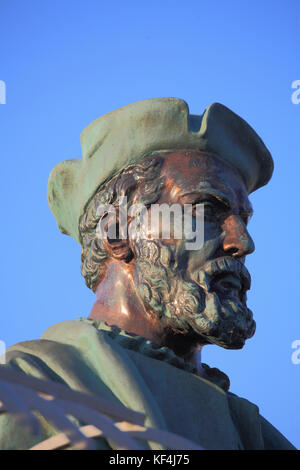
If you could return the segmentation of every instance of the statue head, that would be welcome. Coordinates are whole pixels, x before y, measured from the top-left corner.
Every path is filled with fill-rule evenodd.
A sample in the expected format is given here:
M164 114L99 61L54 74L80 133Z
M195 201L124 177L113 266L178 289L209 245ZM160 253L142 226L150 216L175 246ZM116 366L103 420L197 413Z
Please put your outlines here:
M261 140L248 124L221 104L211 105L202 116L189 116L187 105L182 100L168 98L139 102L104 116L90 125L82 134L84 159L67 161L57 166L50 176L48 193L50 206L62 231L72 235L82 245L82 273L88 287L97 293L97 301L91 315L169 346L176 350L188 351L190 347L212 343L228 348L238 349L255 333L255 321L246 304L246 294L250 286L250 275L245 266L245 257L254 251L254 244L246 226L253 211L247 195L270 180L273 168L271 156ZM173 215L166 234L164 223L168 222L161 216L155 219L153 208L170 208ZM175 232L176 224L182 228L186 220L190 221L189 231L181 230L179 237ZM106 229L106 236L99 236L99 224ZM194 243L201 230L201 243Z

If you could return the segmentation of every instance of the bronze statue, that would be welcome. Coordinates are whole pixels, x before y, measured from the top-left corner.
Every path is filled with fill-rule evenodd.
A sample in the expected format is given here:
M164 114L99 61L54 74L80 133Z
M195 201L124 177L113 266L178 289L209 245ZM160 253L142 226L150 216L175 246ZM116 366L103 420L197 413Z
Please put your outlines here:
M87 286L95 292L96 300L88 318L62 322L47 329L40 340L21 343L10 348L7 354L9 366L31 375L65 383L75 390L100 396L145 414L147 425L175 433L207 449L293 449L292 445L269 423L259 414L258 406L229 392L230 380L223 372L201 363L201 347L214 343L224 348L240 349L255 332L255 321L246 304L246 293L250 286L250 275L245 266L245 257L254 251L254 243L246 227L253 210L247 195L269 182L273 169L272 157L262 141L248 124L223 105L213 104L200 116L190 115L186 102L173 98L161 98L135 103L101 117L85 129L82 135L83 159L65 161L57 165L50 175L48 189L49 204L61 231L71 236L82 245L82 272ZM190 209L194 234L197 207L204 207L203 242L197 249L189 249L188 236L174 237L174 223L184 223L184 206ZM169 238L163 236L163 221L156 222L158 237L153 237L153 205L179 207ZM42 434L34 438L15 433L14 448L26 448L56 433L54 428L44 421ZM125 200L126 211L135 205L141 205L144 211L137 225L136 216L126 212L125 225L119 200ZM145 214L150 215L152 228L142 237ZM104 439L97 442L100 450L114 447ZM162 448L153 443L144 441L144 448ZM99 237L99 223L105 228L106 236ZM105 206L114 209L114 218L109 210L98 210ZM8 424L8 432L14 433L14 424Z

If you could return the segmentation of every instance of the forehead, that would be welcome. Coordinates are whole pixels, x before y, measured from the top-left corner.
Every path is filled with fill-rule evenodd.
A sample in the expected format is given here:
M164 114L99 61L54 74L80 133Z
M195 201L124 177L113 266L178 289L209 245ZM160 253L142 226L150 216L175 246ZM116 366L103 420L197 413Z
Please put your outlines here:
M228 200L233 205L237 205L248 211L252 209L244 182L238 172L215 154L192 150L179 150L181 151L171 152L165 155L161 173L166 179L166 185L163 196L164 199L168 199L174 202L179 198L192 193L214 192L218 193Z

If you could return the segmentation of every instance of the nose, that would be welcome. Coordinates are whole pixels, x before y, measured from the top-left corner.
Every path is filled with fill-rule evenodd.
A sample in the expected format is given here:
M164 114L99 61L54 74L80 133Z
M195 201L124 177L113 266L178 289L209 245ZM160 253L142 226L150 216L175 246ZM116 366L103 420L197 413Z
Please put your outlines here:
M231 255L235 257L242 257L251 253L255 250L255 246L253 240L249 234L245 224L242 220L238 215L231 215L224 220L223 231L225 234L223 241L223 249L226 253Z

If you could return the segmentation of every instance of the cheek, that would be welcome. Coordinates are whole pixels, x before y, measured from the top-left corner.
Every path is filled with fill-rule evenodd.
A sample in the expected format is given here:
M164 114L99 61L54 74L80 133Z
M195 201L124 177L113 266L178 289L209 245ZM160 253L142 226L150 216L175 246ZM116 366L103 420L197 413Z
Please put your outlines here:
M205 242L209 242L218 239L222 233L222 229L220 225L217 221L204 220L204 240Z
M191 247L190 240L181 239L181 240L168 239L170 240L163 239L163 245L168 246L175 255L176 252L176 257L178 261L179 268L183 269L191 274L199 269L209 260L213 259L220 246L220 238L222 231L219 225L214 222L209 221L205 221L204 226L204 243L200 249L191 249L187 247L188 243Z

